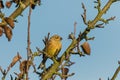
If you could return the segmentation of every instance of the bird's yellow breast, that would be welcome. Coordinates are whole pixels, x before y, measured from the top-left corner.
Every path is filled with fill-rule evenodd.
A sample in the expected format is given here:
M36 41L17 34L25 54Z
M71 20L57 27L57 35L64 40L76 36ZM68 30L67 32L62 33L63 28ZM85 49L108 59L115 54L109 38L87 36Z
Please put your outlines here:
M48 55L48 56L52 57L57 55L61 49L62 45L60 41L52 40L48 41L48 43L46 45L45 51Z

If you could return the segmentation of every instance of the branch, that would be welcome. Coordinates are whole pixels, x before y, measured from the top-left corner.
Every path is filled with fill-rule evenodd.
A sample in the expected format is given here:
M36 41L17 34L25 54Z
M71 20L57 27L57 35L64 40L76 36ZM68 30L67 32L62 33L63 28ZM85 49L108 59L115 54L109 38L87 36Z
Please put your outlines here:
M21 4L9 17L10 18L14 20L15 19L17 19L15 18L22 14L23 11L29 6L30 2L30 0L28 0L22 3ZM0 26L4 26L8 24L4 21L3 20L0 24ZM32 1L33 1L34 0L32 0Z
M82 7L84 11L83 15L81 15L82 18L85 25L87 25L86 14L86 9L84 4L82 2Z
M63 54L61 58L60 58L58 63L54 63L46 72L48 73L42 74L41 78L44 80L49 79L50 79L55 72L57 72L58 69L61 64L66 58L66 54L69 54L69 50L70 52L71 50L72 49L76 46L77 42L77 40L75 39L73 39L72 42L65 52Z
M101 10L97 15L94 20L88 22L88 28L93 29L95 28L95 24L101 19L102 15L106 13L110 7L114 2L119 1L117 0L109 0L105 6L104 6L102 10L101 8Z
M0 70L2 74L3 75L2 80L5 80L6 74L7 76L6 70L3 70L1 66L0 65Z
M101 10L101 1L99 0L93 2L98 4L98 5L94 7L97 9L98 9L98 14Z
M74 22L74 37L76 34L76 28L77 22Z
M23 2L22 2L18 8L9 16L10 18L14 19L18 16L22 14L22 13L30 4L30 2L31 0L27 0ZM33 1L35 0L32 0Z
M76 39L73 38L71 43L63 54L58 60L57 63L55 63L48 68L50 69L47 69L46 73L42 74L41 78L44 80L50 79L55 72L57 72L59 67L64 60L66 60L66 55L70 55L70 51L73 50L80 41L86 38L87 34L89 33L91 29L94 29L94 27L96 24L101 18L103 14L105 14L110 7L114 1L117 1L115 0L109 0L107 4L102 8L104 9L101 9L101 10L97 15L94 20L90 21L86 24L89 26L85 29L83 33L81 33L80 37L79 37Z
M28 61L31 56L31 52L30 45L31 44L30 39L30 21L32 10L32 8L30 6L29 8L28 21L28 30L27 43L27 57Z
M66 74L68 75L63 75L60 73L55 73L60 76L62 80L67 80L67 78L72 76L76 73Z
M111 80L115 80L117 76L120 71L120 65L119 65L114 74Z
M30 45L31 44L30 39L30 23L32 10L31 5L33 4L30 3L29 11L28 18L28 28L27 32L28 30L27 41L27 60L26 73L26 80L28 80L28 75L29 65L28 67L29 63L28 62L32 59L32 55Z
M15 55L12 61L6 70L3 70L1 67L0 65L0 70L3 75L2 80L4 80L6 76L12 67L22 58L19 54L18 52L16 56Z
M43 40L44 44L45 46L48 41L50 37L50 33L49 32L47 36L46 35L44 39Z
M107 3L101 10L97 15L92 21L88 21L87 25L89 26L84 30L84 32L82 34L81 39L85 39L83 38L87 36L87 35L90 31L90 30L95 28L97 26L95 26L97 22L101 20L101 18L103 15L104 14L107 12L110 7L114 2L118 1L120 0L109 0ZM109 21L109 20L108 19L108 21Z
M8 39L8 41L10 41L12 37L12 30L14 28L15 25L14 23L17 16L21 15L23 11L30 5L30 2L35 0L15 0L15 2L17 4L17 6L19 6L19 7L17 7L17 9L9 17L6 17L5 14L0 11L0 18L1 18L0 26L1 26L2 30L0 30L0 32L1 33L0 36L2 36L2 33L4 33ZM7 1L6 5L7 7L10 7L12 3L12 1ZM16 2L17 1L17 2ZM4 32L5 32L5 33Z

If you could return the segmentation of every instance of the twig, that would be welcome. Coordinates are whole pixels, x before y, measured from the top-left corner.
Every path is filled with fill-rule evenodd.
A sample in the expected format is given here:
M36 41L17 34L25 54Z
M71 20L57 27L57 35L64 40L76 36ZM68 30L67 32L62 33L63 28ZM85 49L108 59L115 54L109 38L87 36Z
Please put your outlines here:
M6 70L3 70L0 65L0 70L3 75L2 80L5 80L6 74L7 76Z
M18 76L16 78L15 80L22 80L20 79L24 80L22 79L23 77L23 73L19 73L19 74L15 72L13 73Z
M75 37L74 33L70 33L72 34L69 34L68 39L73 39L71 40L75 39Z
M106 20L108 22L115 19L117 17L115 16L111 17L110 18Z
M11 76L10 74L11 80L13 80L12 74Z
M62 79L73 76L75 73L68 74L66 75L62 75L61 73L57 72L55 74L60 76L61 78Z
M109 0L107 3L101 10L94 19L94 20L88 22L88 26L90 29L94 29L95 28L95 24L100 20L101 20L101 18L103 15L104 14L107 12L110 7L116 0Z
M117 76L120 71L120 65L119 65L114 74L111 80L115 80Z
M87 25L86 16L86 9L84 4L82 2L82 7L84 11L84 12L81 16L85 25Z
M105 23L103 23L95 25L96 28L104 28L103 24Z
M70 60L68 61L67 61L60 67L62 68L67 67L65 66L69 67L73 65L74 63L75 65L75 62L71 62Z
M100 77L99 80L102 80Z
M77 22L74 22L74 37L76 34L76 28Z
M47 38L46 35L44 39L43 40L45 46L46 44L49 39L50 33L48 33Z
M18 52L16 56L14 56L14 57L7 70L7 73L10 69L11 68L19 61L20 61L21 57L22 58L19 54Z
M0 70L2 74L4 74L4 70L3 72L1 65L0 68Z
M62 78L69 77L73 76L75 73L70 73L72 74L64 75L61 76Z
M37 56L41 56L39 55L44 54L48 57L50 58L52 57L45 52L46 51L40 50L37 46L36 48L38 52Z
M27 57L28 61L31 56L31 52L30 45L31 44L30 39L30 20L32 9L33 8L29 7L29 11L28 20L28 31L27 44Z
M30 58L32 58L32 54L31 54L31 48L30 48L30 44L32 43L30 42L30 20L31 20L31 13L32 13L32 9L31 6L29 7L29 14L28 13L27 60L28 60L27 62L27 65L29 65L28 62L30 60ZM29 70L29 67L27 66L27 68L26 68L26 80L28 80L28 70ZM30 4L31 5L31 4Z
M93 2L98 4L98 5L94 7L98 9L98 14L101 10L101 1L99 0Z

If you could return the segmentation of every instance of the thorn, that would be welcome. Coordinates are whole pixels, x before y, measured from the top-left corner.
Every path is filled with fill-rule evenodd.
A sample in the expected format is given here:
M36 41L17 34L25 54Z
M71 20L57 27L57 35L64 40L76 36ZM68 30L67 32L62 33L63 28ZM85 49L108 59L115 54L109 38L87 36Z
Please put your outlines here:
M103 24L105 23L100 23L102 24L98 24L94 27L99 28L104 28Z

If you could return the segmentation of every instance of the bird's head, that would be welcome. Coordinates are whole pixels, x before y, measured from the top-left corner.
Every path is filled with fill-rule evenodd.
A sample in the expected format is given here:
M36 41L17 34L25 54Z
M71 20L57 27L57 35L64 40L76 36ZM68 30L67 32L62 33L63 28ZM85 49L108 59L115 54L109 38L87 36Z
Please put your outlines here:
M53 40L61 41L62 40L62 36L61 38L60 36L55 34L56 35L54 35L49 39L55 39Z

